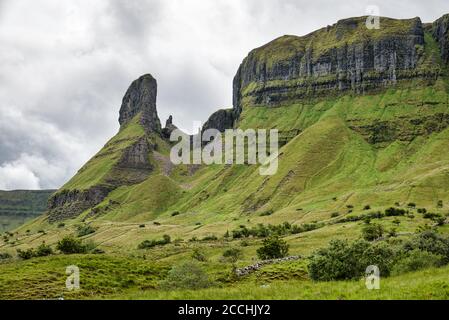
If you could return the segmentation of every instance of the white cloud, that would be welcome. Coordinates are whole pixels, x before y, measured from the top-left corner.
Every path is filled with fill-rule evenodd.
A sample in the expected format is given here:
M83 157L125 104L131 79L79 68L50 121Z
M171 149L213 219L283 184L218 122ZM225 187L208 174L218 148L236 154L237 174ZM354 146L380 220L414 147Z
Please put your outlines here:
M55 188L60 186L118 130L118 113L122 97L131 81L146 73L151 73L159 80L158 112L163 123L171 113L177 126L190 131L194 120L205 121L212 112L219 108L232 106L232 79L241 61L250 50L284 34L302 35L346 17L364 15L366 6L373 4L379 5L382 15L403 18L421 16L424 21L432 21L449 10L449 2L445 0L409 1L366 0L338 2L334 1L270 0L100 0L96 1L48 0L0 0L0 107L0 166L4 172L22 172L22 178L17 180L8 177L8 188L16 188L26 172L31 187L37 182L42 188ZM47 171L35 168L40 166L53 168Z
M25 165L19 162L12 163L6 163L0 166L0 189L3 190L23 189L28 190L36 190L40 188L39 178Z

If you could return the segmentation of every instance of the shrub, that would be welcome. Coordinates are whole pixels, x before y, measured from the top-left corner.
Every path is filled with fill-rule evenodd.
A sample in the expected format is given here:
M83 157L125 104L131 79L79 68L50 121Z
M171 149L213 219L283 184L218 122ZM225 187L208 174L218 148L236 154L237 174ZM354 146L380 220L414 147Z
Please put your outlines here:
M437 204L438 209L439 208L443 208L443 201L441 200L439 200Z
M263 217L264 216L271 216L274 212L275 211L271 209L266 211L265 211L259 215Z
M156 222L153 222L154 225L159 226L161 225L161 223L154 221Z
M382 226L378 224L368 224L363 227L362 232L362 237L367 241L374 241L382 237L384 232L384 230Z
M403 209L395 208L392 207L385 210L385 216L388 217L393 217L404 216L407 212L407 211Z
M162 246L171 243L171 239L169 235L163 235L163 239L159 240L146 240L142 242L138 245L138 249L149 249L160 245Z
M327 248L317 250L310 258L309 268L309 275L312 280L328 281L339 280L356 279L364 275L367 267L371 265L378 265L382 275L389 275L395 256L394 251L384 244L372 244L366 241L362 240L357 241L350 244L346 241L340 240L332 240Z
M199 249L197 248L193 250L192 254L192 258L198 261L202 262L206 262L207 260L207 258L205 254Z
M443 263L444 259L441 255L437 255L429 252L415 249L415 250L410 251L397 261L392 270L392 274L396 275L409 272L417 271L423 269L434 267L440 267Z
M81 225L77 227L77 236L80 237L86 236L90 234L92 234L96 232L96 229L90 225L86 225Z
M339 213L337 212L335 212L331 214L331 218L335 218L339 216Z
M425 208L419 208L417 211L418 213L423 214L427 213L427 209Z
M263 260L282 258L286 257L288 254L289 248L288 244L277 236L273 236L269 238L264 240L263 241L263 245L257 250L257 254L260 259Z
M53 254L53 250L50 246L46 245L43 241L43 243L37 247L35 254L36 257L43 257L48 256Z
M163 240L160 244L164 245L167 244L171 243L171 238L170 236L165 234L164 236L163 234Z
M406 243L405 243L403 247L406 252L418 249L433 254L442 256L445 264L449 263L449 238L442 236L431 230L427 230L419 234Z
M60 228L64 228L65 227L65 223L59 223L57 227Z
M84 245L80 239L77 239L72 236L67 236L58 242L56 247L57 249L58 250L64 254L82 254L87 252L88 248Z
M237 248L230 248L232 249L228 249L223 252L223 257L233 263L237 262L238 260L242 258L243 255L241 250Z
M217 236L213 235L210 235L205 237L201 240L204 241L214 241L218 240Z
M34 257L35 255L34 249L31 248L26 250L17 249L17 251L18 257L24 260L28 260Z
M165 289L169 290L172 289L189 289L193 290L205 288L209 287L211 284L209 280L208 276L205 272L197 263L193 262L185 262L175 266L168 272L166 279L162 282L161 286Z
M416 208L416 203L414 203L412 202L408 204L408 207L411 208Z
M147 226L145 224L141 224L140 223L139 228L144 228Z
M12 256L8 253L0 253L0 260L7 260L12 258Z
M371 209L371 206L369 205L365 205L367 206L363 206L365 207L362 209L366 211Z
M427 212L427 214L426 212L423 216L425 220L426 219L434 220L440 217L441 217L441 215L434 213Z
M176 211L172 213L171 216L174 217L180 215L180 212L178 211Z

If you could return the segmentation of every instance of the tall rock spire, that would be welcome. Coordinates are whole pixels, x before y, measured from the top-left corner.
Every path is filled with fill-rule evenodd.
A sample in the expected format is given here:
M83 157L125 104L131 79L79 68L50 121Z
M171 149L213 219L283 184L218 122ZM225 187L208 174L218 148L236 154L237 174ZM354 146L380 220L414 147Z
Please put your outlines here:
M138 114L140 113L140 122L147 132L154 132L161 133L161 126L159 118L157 114L156 106L157 90L157 82L150 73L142 76L131 84L123 99L120 111L119 123L122 126L126 124Z

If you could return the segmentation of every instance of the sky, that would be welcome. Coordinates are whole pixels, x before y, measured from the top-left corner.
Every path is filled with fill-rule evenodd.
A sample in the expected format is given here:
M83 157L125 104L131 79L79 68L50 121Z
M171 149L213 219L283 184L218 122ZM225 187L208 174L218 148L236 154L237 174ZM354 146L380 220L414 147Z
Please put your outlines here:
M449 0L407 1L359 1L289 0L44 0L0 0L0 190L59 188L119 130L118 117L122 98L131 82L143 74L150 73L158 80L158 111L162 124L172 114L177 127L192 133L194 121L205 121L215 110L232 106L232 80L241 62L249 51L285 34L304 35L343 18L365 15L368 5L379 6L380 15L398 18L422 17L423 22L430 22L449 12Z

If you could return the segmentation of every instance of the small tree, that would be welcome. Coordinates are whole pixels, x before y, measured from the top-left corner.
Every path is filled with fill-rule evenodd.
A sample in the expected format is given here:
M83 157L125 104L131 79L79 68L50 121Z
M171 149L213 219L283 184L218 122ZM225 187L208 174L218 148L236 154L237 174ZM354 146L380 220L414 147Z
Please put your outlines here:
M233 263L237 262L243 255L241 250L237 248L230 248L232 249L228 249L223 252L223 257L229 261Z
M384 228L381 225L373 223L371 224L365 224L362 230L362 234L363 238L367 241L374 241L382 237L384 232Z
M258 257L263 260L282 258L287 256L289 249L289 245L283 240L278 237L280 236L275 235L263 240L263 246L257 250Z
M35 254L36 257L43 257L48 256L53 254L53 249L49 246L45 244L45 242L42 243L42 244L37 247Z
M208 287L210 283L208 276L204 271L198 264L194 262L189 261L183 263L179 265L174 266L168 273L167 277L162 283L162 287L166 289L199 289Z
M60 251L65 254L77 254L86 253L87 249L87 248L82 242L80 239L77 239L72 236L66 236L61 240L57 243L57 247L56 248Z

